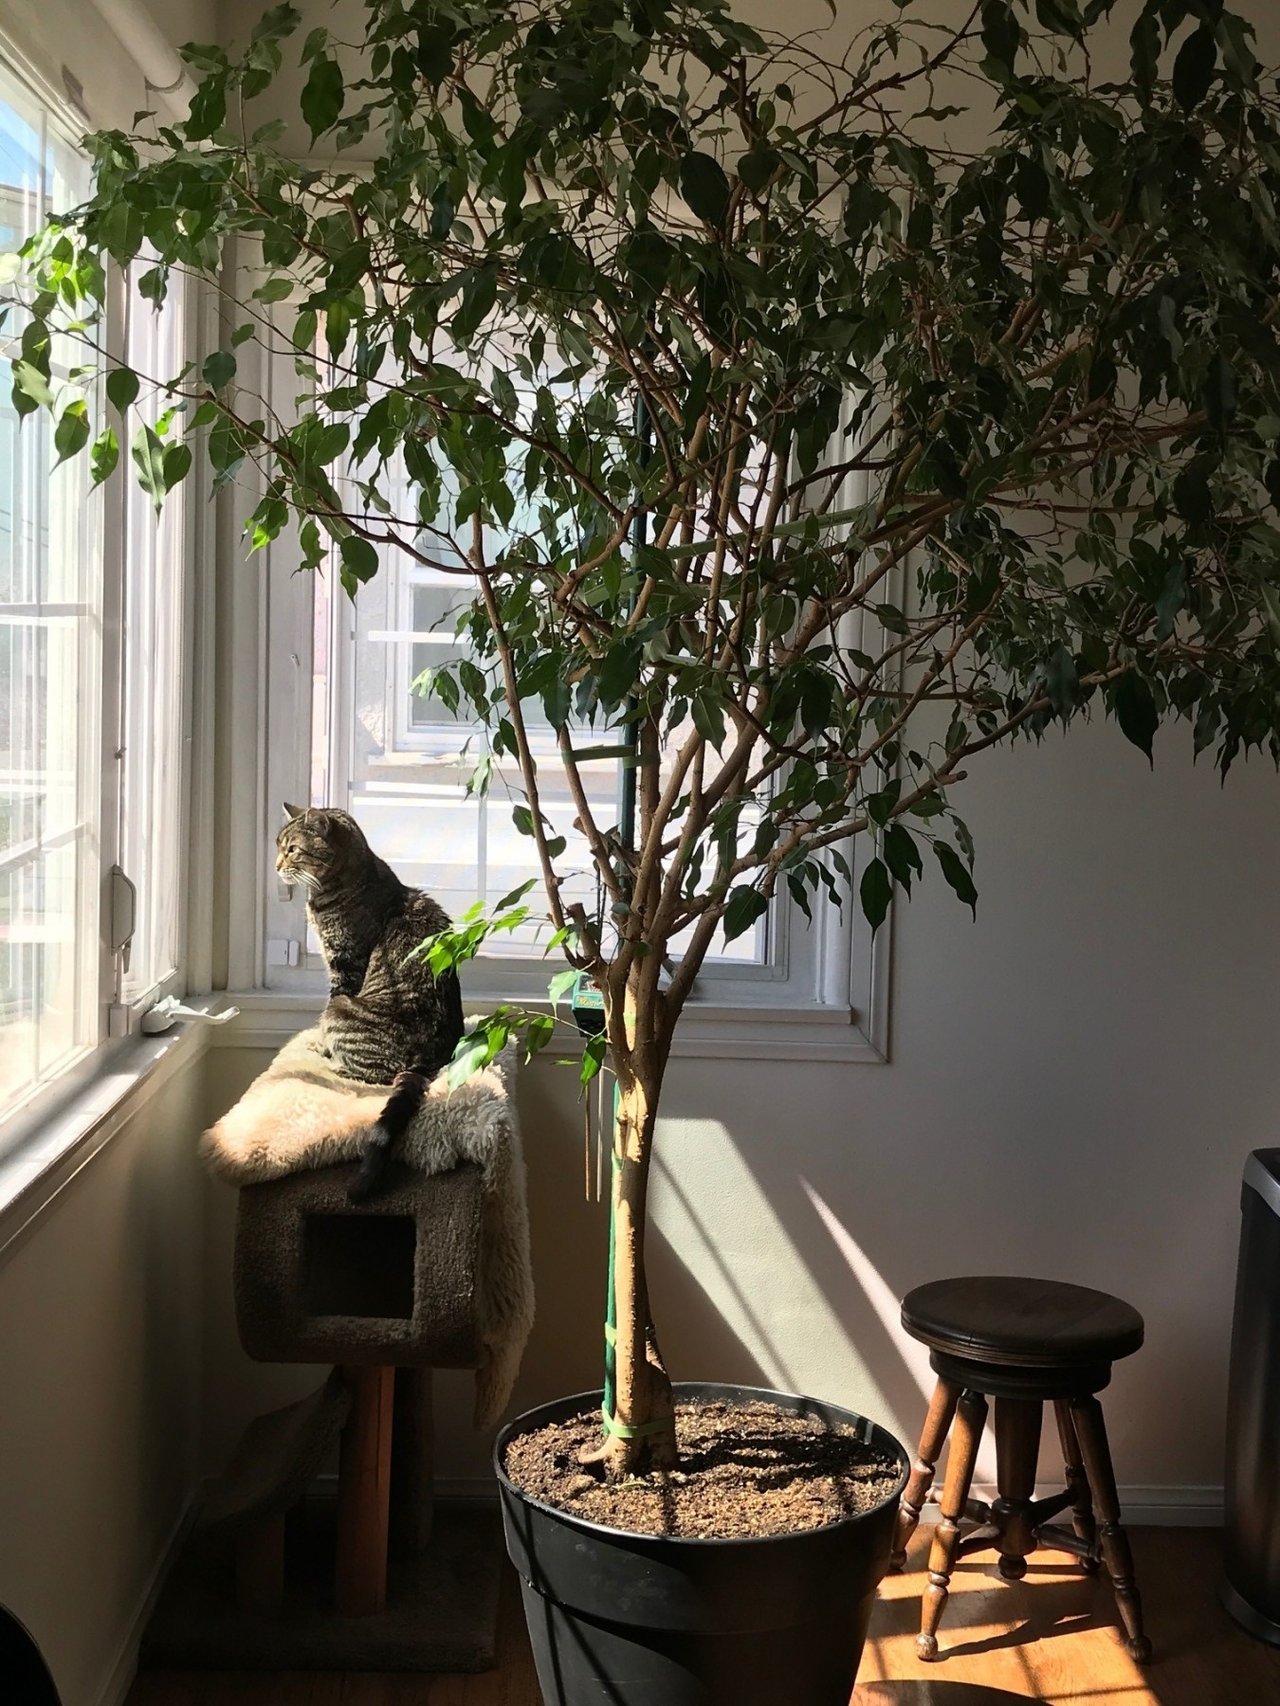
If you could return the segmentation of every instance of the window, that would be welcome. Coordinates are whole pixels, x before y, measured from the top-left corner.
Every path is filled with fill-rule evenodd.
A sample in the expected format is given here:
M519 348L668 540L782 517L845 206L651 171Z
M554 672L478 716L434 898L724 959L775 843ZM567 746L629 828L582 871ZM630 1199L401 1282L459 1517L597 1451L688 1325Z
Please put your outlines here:
M259 884L256 917L246 905L232 919L229 984L238 994L256 991L264 1036L282 1035L299 1023L294 1012L321 999L326 986L318 943L307 928L304 894L278 882L272 848L284 800L341 805L358 818L374 846L406 881L429 889L455 917L478 898L492 901L538 872L532 842L512 825L511 804L524 798L517 769L509 760L495 764L487 799L468 793L467 777L482 749L480 729L423 688L422 674L457 653L454 612L470 594L470 580L419 565L402 552L382 551L380 569L351 602L327 569L298 575L298 542L286 532L247 564L233 643L238 660L261 657L266 681L256 753L247 724L233 762L236 799L256 793L262 809L242 817L233 842ZM886 1050L888 931L873 944L857 905L815 908L812 928L783 896L756 929L708 956L680 1031L680 1052L756 1058L879 1060ZM545 998L548 975L540 934L532 927L466 969L467 1002ZM298 391L292 351L283 337L273 355L245 345L240 374L268 406L288 418ZM549 729L544 729L548 761L541 774L549 818L569 837L572 816ZM600 823L615 823L620 771L612 760L583 767ZM595 909L595 881L585 846L571 842L559 866L575 873L575 898ZM855 882L871 848L855 847ZM252 508L254 492L239 492L237 514ZM404 511L397 492L383 493L392 509ZM535 729L541 707L528 706Z
M90 500L86 459L78 458L53 470L52 423L43 410L20 421L11 400L7 361L0 385L0 1114L80 1056L96 1038L98 997L96 844L100 803L97 754L102 574L98 545L100 505ZM42 224L51 208L73 202L88 186L83 164L38 103L0 70L0 251L11 252ZM52 352L55 382L74 359L66 348ZM22 327L6 326L6 339Z
M373 845L407 882L430 891L455 918L478 899L493 903L536 872L532 842L515 828L511 807L524 798L517 763L510 756L494 760L487 797L469 789L469 777L486 746L483 727L468 718L466 705L453 709L430 689L431 672L459 656L456 615L472 595L471 581L383 549L379 574L361 587L354 606L326 567L289 603L299 632L309 616L311 678L309 743L310 803L340 805L357 817ZM584 836L572 829L573 811L542 702L530 700L523 709L538 754L545 811L570 844L558 865L567 874L564 897L596 911L596 884ZM269 949L268 978L288 986L302 973L320 977L319 945L303 923L302 898L279 895L279 918L290 934ZM597 822L606 827L617 821L622 772L615 759L587 761L580 767ZM769 976L769 930L763 925L722 948L714 968ZM524 961L536 976L547 930L532 923L503 941L495 959ZM400 492L385 493L393 509L407 507ZM295 798L282 777L282 798Z
M9 364L23 321L15 304L0 336L0 764L0 1121L112 1036L127 1034L135 1011L174 981L181 955L180 890L186 671L183 612L189 568L188 510L179 487L158 520L144 494L123 473L99 492L91 489L88 457L82 454L55 468L54 423L44 409L20 418L12 403ZM88 192L88 168L71 141L76 126L0 64L0 253L10 254L58 208L72 205ZM181 367L188 342L187 306L178 287L157 311L117 277L105 327L106 345L146 375L169 378ZM120 435L126 461L129 439L143 422L175 438L180 422L162 392L146 385ZM85 394L70 370L86 357L69 342L51 353L52 389L59 404Z

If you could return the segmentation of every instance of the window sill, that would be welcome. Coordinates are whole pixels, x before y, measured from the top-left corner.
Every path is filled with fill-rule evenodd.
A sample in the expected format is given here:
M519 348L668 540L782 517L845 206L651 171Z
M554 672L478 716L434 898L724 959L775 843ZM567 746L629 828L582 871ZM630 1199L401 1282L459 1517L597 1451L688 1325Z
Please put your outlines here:
M813 1003L772 1004L763 990L760 1002L727 1004L706 1000L689 1003L679 1024L672 1056L676 1058L792 1060L812 1062L884 1064L888 1056L863 1026L861 1014L850 1009ZM301 1029L316 1022L324 999L318 993L256 991L238 992L228 996L240 1010L239 1017L218 1028L209 1039L210 1047L278 1048ZM538 1059L554 1062L564 1052L551 1046ZM482 1012L495 1003L479 998L468 1005ZM532 1007L545 1006L545 1002L526 1001Z
M208 1041L208 1028L190 1020L159 1036L133 1038L117 1044L104 1045L92 1075L71 1086L55 1084L0 1128L0 1262L72 1181L164 1084L197 1059Z

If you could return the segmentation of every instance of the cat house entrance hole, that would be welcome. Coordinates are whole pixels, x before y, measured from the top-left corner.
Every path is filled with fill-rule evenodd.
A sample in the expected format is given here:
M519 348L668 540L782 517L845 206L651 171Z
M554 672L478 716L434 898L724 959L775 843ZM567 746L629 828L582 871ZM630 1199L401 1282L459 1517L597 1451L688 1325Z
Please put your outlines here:
M303 1217L303 1304L309 1315L408 1320L413 1317L416 1233L413 1217L396 1215L350 1215L338 1213L313 1213Z

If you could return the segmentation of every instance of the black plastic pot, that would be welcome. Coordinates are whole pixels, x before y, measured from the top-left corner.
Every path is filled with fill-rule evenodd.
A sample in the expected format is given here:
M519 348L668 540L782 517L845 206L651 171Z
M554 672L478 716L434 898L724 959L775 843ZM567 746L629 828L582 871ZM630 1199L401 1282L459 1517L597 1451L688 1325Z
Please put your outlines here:
M898 1484L880 1506L817 1529L769 1538L708 1540L633 1534L583 1520L524 1495L505 1475L502 1458L512 1436L598 1407L600 1393L578 1395L529 1411L503 1430L494 1445L507 1548L519 1576L544 1706L848 1706L878 1585L886 1569L908 1460L902 1446L887 1431L840 1407L774 1391L712 1383L678 1384L676 1399L761 1400L838 1425L854 1425L868 1441L899 1459Z

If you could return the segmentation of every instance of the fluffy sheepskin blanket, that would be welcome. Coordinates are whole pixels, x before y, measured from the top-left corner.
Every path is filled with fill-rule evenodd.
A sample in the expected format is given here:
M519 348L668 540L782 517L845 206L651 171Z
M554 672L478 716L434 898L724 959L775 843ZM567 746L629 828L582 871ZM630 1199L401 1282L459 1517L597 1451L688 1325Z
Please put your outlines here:
M479 1165L483 1176L485 1247L481 1266L479 1308L483 1360L476 1372L476 1427L491 1427L506 1408L533 1320L534 1306L523 1157L513 1098L515 1051L510 1045L490 1066L450 1093L440 1076L429 1085L423 1104L397 1152L413 1167L427 1174L443 1172L467 1161ZM201 1155L215 1175L238 1187L358 1158L391 1089L344 1078L320 1049L318 1028L293 1037L239 1100L200 1140Z

